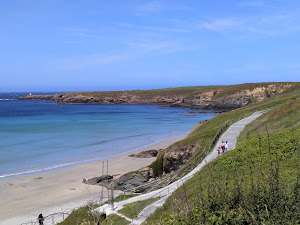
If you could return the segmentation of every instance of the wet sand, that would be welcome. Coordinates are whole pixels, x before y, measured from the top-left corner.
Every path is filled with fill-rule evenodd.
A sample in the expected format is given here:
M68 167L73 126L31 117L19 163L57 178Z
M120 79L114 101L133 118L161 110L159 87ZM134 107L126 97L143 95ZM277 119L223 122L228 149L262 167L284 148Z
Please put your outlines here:
M85 164L77 167L63 169L57 171L13 179L6 181L0 182L0 197L1 201L0 208L0 224L5 225L25 223L32 220L35 220L40 213L46 216L56 212L60 212L78 207L100 196L102 191L102 186L87 185L82 183L83 178L90 178L102 175L103 161ZM124 174L141 168L149 165L157 158L134 158L127 155L151 149L163 149L176 142L184 138L179 137L163 141L145 148L126 154L109 158L108 161L109 166L108 173L110 175ZM104 174L106 174L106 159L105 164ZM103 192L107 192L105 188Z

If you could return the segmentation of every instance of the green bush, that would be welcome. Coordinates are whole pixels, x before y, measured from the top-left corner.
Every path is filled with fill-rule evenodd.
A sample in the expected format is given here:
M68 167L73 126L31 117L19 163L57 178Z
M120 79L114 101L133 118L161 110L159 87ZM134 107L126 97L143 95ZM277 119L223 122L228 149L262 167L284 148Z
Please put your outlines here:
M163 162L165 151L165 150L161 152L160 153L157 158L150 166L152 168L153 172L153 176L156 177L160 177L163 173Z

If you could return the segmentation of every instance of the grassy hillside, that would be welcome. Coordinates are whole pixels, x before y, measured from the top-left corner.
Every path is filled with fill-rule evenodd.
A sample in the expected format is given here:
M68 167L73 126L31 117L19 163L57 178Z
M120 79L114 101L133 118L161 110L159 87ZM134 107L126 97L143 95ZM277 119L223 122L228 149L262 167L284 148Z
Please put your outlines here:
M299 173L300 155L299 151L300 127L300 89L298 85L289 91L270 99L263 103L250 105L246 108L235 110L198 125L189 136L179 144L184 143L194 144L198 140L200 147L196 154L207 148L217 130L229 120L235 120L259 110L267 110L264 115L245 128L240 137L236 149L227 153L208 165L193 178L191 179L171 196L163 207L150 216L144 224L300 224L300 186Z
M300 157L299 149L300 127L300 83L295 84L292 88L261 103L253 103L245 107L222 114L208 121L200 123L195 127L185 139L164 150L152 165L154 172L157 176L162 175L168 163L165 156L172 152L173 155L190 152L194 155L184 162L184 156L180 156L184 164L196 158L194 165L199 162L212 150L211 145L217 133L229 123L233 123L244 117L251 115L254 111L267 110L264 114L251 124L247 126L241 134L237 144L237 148L227 153L208 165L204 169L175 192L167 201L165 205L148 218L144 224L248 224L300 224L300 187L299 183ZM255 88L252 83L234 86L230 86L224 94L233 92L240 88ZM202 87L187 87L180 91L189 91L198 89L203 91ZM174 93L174 89L163 89L158 91ZM146 94L147 90L140 93Z
M189 96L193 96L208 91L215 90L219 90L218 96L223 96L247 89L252 90L258 87L266 87L269 85L274 85L278 86L282 84L290 84L295 85L298 83L292 82L267 82L265 83L249 83L233 85L229 85L207 86L192 86L186 87L168 88L160 89L142 90L120 91L106 91L84 92L77 92L67 93L64 95L72 95L77 94L92 97L98 97L100 98L108 96L113 97L119 97L125 93L137 96L174 96L178 95Z

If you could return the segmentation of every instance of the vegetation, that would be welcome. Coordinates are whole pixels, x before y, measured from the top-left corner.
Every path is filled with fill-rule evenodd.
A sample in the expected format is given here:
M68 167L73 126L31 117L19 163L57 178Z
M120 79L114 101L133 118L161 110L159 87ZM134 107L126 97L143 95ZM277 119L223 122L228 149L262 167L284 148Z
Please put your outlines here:
M84 206L77 209L78 210L73 210L72 212L65 220L58 224L59 225L64 225L83 224L95 224L98 220L103 221L103 217L96 211L91 210L88 206ZM107 217L104 224L120 224L120 225L124 224L128 224L125 219L120 217L116 215L112 215ZM119 202L137 196L137 194L130 194L126 195L120 195L115 198L114 197L114 202ZM101 206L98 204L92 204L93 210ZM109 204L108 200L102 204Z
M299 151L300 125L299 117L300 113L300 91L299 87L288 92L270 99L264 103L256 104L221 115L197 126L184 142L193 143L200 139L201 146L199 152L210 144L202 140L206 139L211 140L217 129L228 120L237 120L259 110L268 110L265 114L246 127L240 136L237 148L212 162L175 192L167 201L163 207L150 216L144 224L300 224L300 191L299 176L300 155Z
M160 177L163 173L163 159L165 151L164 149L163 151L161 151L157 158L150 166L153 170L153 176L156 177Z
M81 95L89 97L99 98L108 97L116 98L120 97L125 93L131 95L142 97L165 96L187 96L185 97L193 96L209 91L218 91L216 97L225 96L245 89L252 90L258 87L267 87L267 85L274 85L278 86L283 84L282 82L270 82L268 83L249 83L234 85L229 85L207 86L191 86L187 87L167 88L162 89L142 90L120 91L106 91L84 92L78 92L66 93L63 95L68 96ZM292 82L284 82L284 84L296 84Z
M125 195L120 195L115 198L114 197L114 202L118 202L129 199L130 198L137 196L139 194L129 194Z
M89 224L94 225L100 216L100 214L99 214L95 211L93 209L95 209L100 206L98 204L94 204L92 210L87 206L81 207L79 209L75 210L73 210L71 214L63 221L60 223L57 224L60 225L65 225L84 224Z
M137 215L147 206L151 204L160 199L160 197L155 197L157 198L151 198L143 201L139 201L131 203L129 203L123 206L124 207L117 212L121 213L127 217L133 219L137 218Z
M192 87L188 87L168 88L162 89L142 90L121 91L112 91L106 92L108 91L92 92L83 92L67 93L66 95L80 94L85 96L94 97L98 97L100 98L109 96L110 97L119 97L125 93L123 92L125 92L130 95L134 95L143 97L144 96L172 96L183 95L188 96L201 93L215 89L220 89L223 87L227 87L225 86L194 86Z

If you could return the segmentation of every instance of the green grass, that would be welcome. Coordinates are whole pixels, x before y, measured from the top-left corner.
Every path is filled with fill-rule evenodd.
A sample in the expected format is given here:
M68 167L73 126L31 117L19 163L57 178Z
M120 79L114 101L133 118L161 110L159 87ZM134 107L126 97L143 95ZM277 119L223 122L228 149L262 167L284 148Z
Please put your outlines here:
M295 140L295 137L300 138L300 129L289 128L282 131L274 132L269 137L268 141L268 135L254 136L234 150L217 159L209 164L199 173L194 177L188 181L169 198L164 206L149 217L146 224L256 224L295 224L300 223L300 200L299 195L300 191L299 178L299 147Z
M161 97L170 96L183 96L188 97L198 95L208 91L215 91L218 93L213 97L217 98L232 94L236 92L242 91L246 89L251 91L257 87L267 87L268 85L272 85L279 86L283 84L283 82L269 82L267 83L249 83L234 85L229 85L207 86L191 86L187 87L167 88L162 89L142 90L115 91L105 91L83 92L79 92L65 93L64 96L67 97L78 95L81 95L89 97L100 98L108 97L115 98L120 98L125 92L127 95L131 95L140 97L144 97L163 96ZM288 82L284 82L284 84L296 85L298 83Z
M140 96L141 97L150 96L148 97L155 96L166 96L183 95L188 96L201 93L215 89L220 89L225 86L192 86L190 87L167 88L163 89L141 90L121 91L108 91L82 92L78 92L68 93L64 94L67 96L78 95L82 95L92 97L97 97L101 98L106 97L118 97L122 96L125 92L130 95Z
M126 195L120 195L115 198L114 197L114 202L118 202L129 199L130 198L137 196L139 194L130 194Z
M84 224L88 223L92 224L94 223L94 219L98 217L101 216L95 212L95 218L91 212L89 210L87 206L83 206L85 207L80 207L79 209L72 211L72 213L62 222L58 224L61 225L70 225L77 224L78 221L79 223L80 224ZM114 202L119 202L137 196L137 194L130 194L126 195L121 195L117 196L114 200ZM113 222L118 220L114 220L119 216L115 215L111 217L109 215L109 218L111 218L107 224L111 224L111 220L112 222L112 224L118 224L118 223ZM93 207L95 209L101 206L98 204L94 204ZM109 202L107 201L102 204L109 204ZM119 219L122 221L123 219L124 218ZM128 224L127 223L123 223L124 224ZM120 222L121 225L122 223Z
M57 224L60 225L66 225L83 224L95 224L95 221L97 221L97 217L101 216L95 211L92 214L91 210L90 212L88 206L80 207L80 208L76 210L73 210L71 214L63 221L60 223ZM100 205L96 204L95 203L94 208L100 207L98 206Z
M163 207L150 216L144 224L248 224L300 224L300 200L299 169L300 155L299 151L300 127L299 119L300 115L300 91L299 87L263 102L255 104L221 115L195 127L187 139L176 145L183 143L193 144L198 140L200 144L200 150L207 146L220 126L230 119L237 120L242 117L248 116L255 111L268 110L265 114L250 124L246 126L239 139L237 148L229 152L213 161L176 191L167 201Z
M147 206L153 203L161 198L162 197L157 197L155 198L151 198L143 201L139 201L131 203L129 203L123 206L123 208L118 211L120 213L124 215L129 218L133 219L137 218L137 215Z
M124 218L119 216L115 214L110 214L112 215L107 216L106 220L102 222L102 225L126 225L130 224L130 222Z

